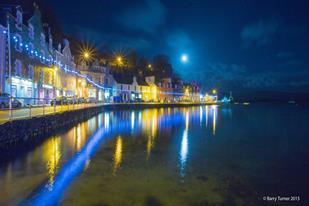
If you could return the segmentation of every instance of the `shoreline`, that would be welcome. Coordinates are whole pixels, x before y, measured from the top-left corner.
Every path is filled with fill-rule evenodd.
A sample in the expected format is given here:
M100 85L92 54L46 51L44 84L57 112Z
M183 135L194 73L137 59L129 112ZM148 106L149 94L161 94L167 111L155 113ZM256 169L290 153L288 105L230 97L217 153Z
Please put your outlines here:
M9 121L4 123L0 125L0 150L7 150L15 146L15 147L21 144L30 144L34 142L40 142L48 136L52 135L57 132L71 127L83 121L85 121L98 114L105 111L118 110L138 109L178 107L205 106L203 105L220 105L220 103L151 103L135 103L131 104L125 103L118 103L114 104L107 104L86 108L76 110L72 110L50 114L43 116L37 116L29 118L19 119Z

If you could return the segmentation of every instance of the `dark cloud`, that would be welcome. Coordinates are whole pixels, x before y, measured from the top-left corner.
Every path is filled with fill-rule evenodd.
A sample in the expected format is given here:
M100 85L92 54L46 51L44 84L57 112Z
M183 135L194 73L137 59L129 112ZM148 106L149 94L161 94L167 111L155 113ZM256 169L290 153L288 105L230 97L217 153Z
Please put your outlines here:
M242 29L241 33L241 37L243 41L244 45L244 47L255 46L259 47L264 46L270 43L273 36L277 33L279 28L279 24L277 20L273 19L269 19L271 20L261 20L258 22L248 25Z
M192 47L192 40L187 33L186 33L182 31L176 31L172 32L169 32L169 34L167 34L166 41L167 45L172 49L178 51L185 51Z
M272 74L273 73L263 72L265 73L251 75L244 78L243 86L246 88L253 89L266 89L275 88L281 85L279 81L277 76Z
M309 76L306 72L309 68L309 37L308 1L279 1L272 0L266 1L241 1L233 2L225 0L219 2L208 0L193 1L153 0L90 0L86 1L66 0L43 0L50 3L63 25L65 32L94 43L98 49L108 47L112 49L126 47L135 48L138 53L150 59L159 52L169 56L175 70L185 81L197 80L206 86L218 86L225 90L248 88L269 88L290 89L295 91L299 88L308 91L309 87L306 83ZM179 60L182 53L186 53L189 57L189 62L183 65Z
M142 3L135 6L136 7L131 7L127 9L121 14L118 15L120 16L116 16L116 21L127 27L128 29L132 29L141 30L148 33L152 33L156 31L158 27L162 25L164 23L166 15L166 9L164 5L158 0L144 0L146 1Z

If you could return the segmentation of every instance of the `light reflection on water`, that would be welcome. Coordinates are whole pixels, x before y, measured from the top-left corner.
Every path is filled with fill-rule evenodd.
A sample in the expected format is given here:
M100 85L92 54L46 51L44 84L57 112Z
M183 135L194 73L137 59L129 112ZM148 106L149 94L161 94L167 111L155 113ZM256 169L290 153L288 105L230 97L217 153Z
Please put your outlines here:
M78 199L83 197L82 192L91 191L95 197L89 201L99 201L101 195L106 202L116 206L122 203L117 200L136 197L132 194L127 197L123 190L117 199L108 199L112 194L105 190L100 196L100 190L95 185L104 181L104 188L108 188L112 191L125 189L127 185L141 183L141 194L151 192L168 205L182 204L184 200L179 202L171 197L169 190L170 186L175 191L186 189L186 194L176 192L174 196L186 196L189 200L210 198L206 200L215 204L222 202L227 191L221 191L213 187L227 188L224 178L229 177L233 171L235 176L242 173L242 177L246 177L246 173L239 171L243 164L247 165L257 161L249 159L247 163L241 163L243 156L237 157L237 151L249 147L238 146L228 138L233 133L235 139L242 138L249 141L244 134L251 135L252 125L248 125L245 113L239 109L233 112L233 117L238 115L238 122L232 121L232 108L221 108L217 106L201 106L203 107L184 108L150 109L134 111L117 111L105 112L64 132L47 139L33 150L0 165L0 183L3 187L0 197L0 205L15 204L22 202L40 205L44 202L51 205L58 202L62 199L64 205L72 205L70 198ZM248 116L259 118L260 110L255 111ZM255 145L260 145L259 138L251 138ZM208 193L197 194L193 191L204 191ZM64 198L62 194L69 189L68 193ZM245 151L249 153L255 149L251 148ZM148 188L157 188L156 192ZM164 186L165 180L170 183ZM81 192L81 195L71 195ZM261 121L257 121L260 128ZM81 205L88 203L81 201ZM94 180L94 177L103 179ZM111 164L105 159L110 159ZM229 168L229 164L234 169Z
M61 151L59 147L60 147L61 141L61 139L58 135L57 137L53 137L47 140L43 145L43 157L45 161L47 173L49 178L47 186L49 190L52 190L54 182L55 175L58 169L59 161L61 157Z
M117 138L115 150L114 157L114 163L113 174L115 174L117 170L120 166L122 159L122 140L121 136L118 136Z

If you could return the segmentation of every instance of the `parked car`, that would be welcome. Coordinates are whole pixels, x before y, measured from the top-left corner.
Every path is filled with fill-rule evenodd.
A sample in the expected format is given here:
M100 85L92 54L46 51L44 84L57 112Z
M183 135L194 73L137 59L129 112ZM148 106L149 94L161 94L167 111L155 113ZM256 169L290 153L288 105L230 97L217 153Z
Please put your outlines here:
M87 98L86 102L89 103L97 103L97 99L94 97L90 97L88 98Z
M10 102L10 95L6 93L0 93L0 108L9 108ZM13 97L12 100L12 107L15 108L19 108L23 105L22 104L20 101Z
M80 104L87 102L86 101L84 97L80 97L78 98L77 99L77 103Z
M67 98L63 96L59 96L61 97L56 97L56 98L52 100L50 104L53 105L64 105L68 103L67 100Z
M77 104L78 102L77 98L73 96L71 97L67 97L67 104Z

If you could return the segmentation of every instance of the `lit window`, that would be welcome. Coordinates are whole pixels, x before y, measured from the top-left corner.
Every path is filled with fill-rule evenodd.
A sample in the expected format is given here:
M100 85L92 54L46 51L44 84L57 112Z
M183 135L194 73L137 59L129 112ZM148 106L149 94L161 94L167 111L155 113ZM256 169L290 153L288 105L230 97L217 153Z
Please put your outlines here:
M27 97L30 98L32 97L32 89L33 88L29 87L27 89Z
M22 73L22 62L20 60L16 59L15 61L14 70L14 74L17 76L21 77Z
M34 39L34 29L33 25L29 24L29 37L32 39Z

